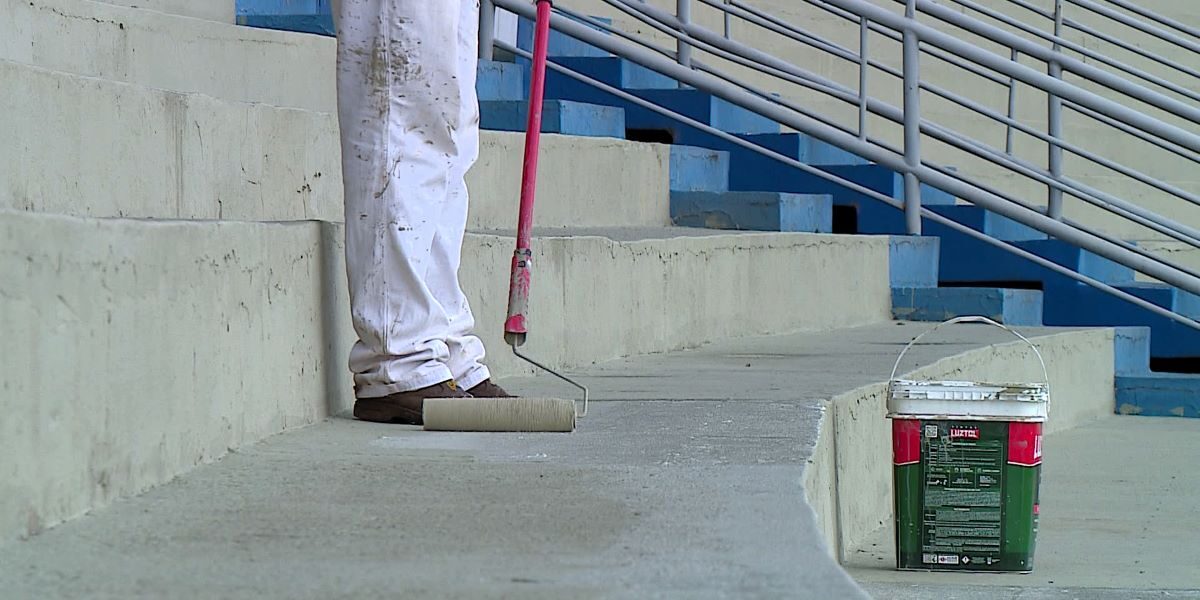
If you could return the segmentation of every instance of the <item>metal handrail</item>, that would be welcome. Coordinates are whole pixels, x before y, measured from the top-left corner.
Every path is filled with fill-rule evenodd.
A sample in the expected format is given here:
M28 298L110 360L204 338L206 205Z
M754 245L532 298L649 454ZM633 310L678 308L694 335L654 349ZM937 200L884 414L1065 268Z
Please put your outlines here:
M962 136L940 127L921 122L921 131L953 146L973 153L986 160L1021 173L1049 186L1054 192L1065 193L1120 216L1131 220L1152 230L1200 248L1200 231L1172 221L1145 209L1092 189L1054 173L1043 174L1011 158L991 153L981 154L976 150L980 145L971 143ZM761 72L780 77L788 81L806 84L792 77L799 75L809 80L821 80L813 74L807 74L790 64L772 57L762 58L762 53L736 42L722 39L702 29L646 7L627 8L628 0L605 0L611 4L620 6L631 13L635 11L653 20L645 21L658 30L676 35L700 33L691 43L741 64L746 64L744 57L754 58ZM903 111L868 97L863 104L869 111L899 124L904 122ZM693 61L693 66L765 97L766 93L720 72L702 67ZM1175 189L1131 169L1120 169L1124 174L1164 190ZM852 91L843 87L830 92L831 96L849 102L856 100ZM1061 144L1071 147L1083 156L1093 156L1098 164L1107 165L1114 164L1070 144ZM808 116L814 115L797 105L775 98L776 102ZM1179 196L1189 202L1200 204L1200 198L1185 192ZM964 99L960 104L987 114L986 110ZM837 88L837 83L821 79L826 86ZM1056 139L1046 136L1047 141L1058 143ZM1096 235L1097 231L1084 228L1089 233ZM1025 204L1015 199L1007 198L1012 201Z
M787 156L759 145L633 95L554 62L550 62L547 66L552 69L625 100L657 113L794 168L843 186L850 190L897 208L903 208L903 203L853 181L806 164ZM1159 315L1191 327L1200 329L1200 323L1170 311L1096 279L1079 273L1003 240L998 239L959 223L927 208L922 208L922 217L980 241L1001 249L1063 276L1088 285ZM528 59L533 54L497 40L496 45L505 50Z
M1164 16L1144 8L1126 0L1107 0L1108 3L1143 17L1181 33L1189 36L1195 39L1200 39L1200 30Z
M1054 33L1042 31L1036 27L993 8L985 6L974 0L949 0L955 3L994 20L1065 49L1073 51L1085 57L1193 100L1200 101L1200 94L1167 79L1149 73ZM1200 72L1187 66L1179 61L1173 61L1142 49L1087 26L1078 26L1080 30L1089 35L1109 42L1194 78L1200 78ZM1010 0L1013 4L1035 12L1054 21L1055 14L1045 12L1024 0ZM1074 22L1064 18L1063 24L1069 26ZM901 3L905 0L894 0ZM1071 0L1060 0L1066 2Z
M1046 184L1050 189L1090 201L1124 217L1195 244L1200 241L1200 232L1062 177L1061 173L1047 172L921 119L915 90L920 89L916 55L934 46L999 75L1050 91L1066 103L1099 113L1189 154L1200 151L1200 136L1135 111L1114 101L971 46L914 20L916 11L926 12L927 0L908 0L904 17L860 0L805 0L810 3L854 16L864 33L883 27L899 33L906 47L902 74L909 90L904 111L869 96L863 85L856 91L818 77L781 60L694 25L684 11L671 14L634 0L605 1L677 39L675 61L642 41L616 38L562 16L553 17L552 26L568 35L618 55L787 126L843 148L905 175L907 192L903 203L840 179L837 183L902 209L919 223L923 217L1024 257L1036 263L1199 330L1200 323L1158 307L1013 246L960 225L922 207L915 187L924 183L1188 291L1200 294L1200 275L1113 237L1065 219L1052 219L1033 206L921 159L917 140L923 135L950 142L953 146ZM779 78L801 84L906 126L905 147L897 149L836 125L784 99L771 96L695 59L696 51L737 58L741 64ZM1099 69L980 22L941 15L935 8L928 11L936 18L1007 45L1022 54L1043 60L1172 114L1189 119L1200 111ZM835 181L840 178L682 117L683 122L813 174ZM674 118L682 116L585 77L598 88ZM859 53L817 41L822 51L869 66L861 43ZM701 1L744 19L748 13L737 1ZM494 0L496 4L523 16L532 17L532 7L520 0ZM1050 135L1051 146L1062 137ZM813 45L812 38L797 40Z
M1200 43L1174 34L1154 26L1137 20L1092 0L1066 0L1071 3L1096 14L1100 15L1154 37L1193 52L1200 52Z

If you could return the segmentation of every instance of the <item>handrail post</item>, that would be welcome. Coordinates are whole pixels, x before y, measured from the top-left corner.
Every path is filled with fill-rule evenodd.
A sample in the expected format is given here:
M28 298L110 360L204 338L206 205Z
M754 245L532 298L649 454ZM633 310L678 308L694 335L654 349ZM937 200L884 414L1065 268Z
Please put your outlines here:
M493 60L494 55L495 22L496 8L492 0L480 0L479 25L478 36L479 46L478 51L479 59L488 61Z
M731 34L731 26L732 16L728 9L730 4L730 0L723 0L725 7L723 16L724 34L725 39L730 40L732 39Z
M1048 133L1053 141L1049 141L1048 152L1048 169L1051 176L1058 182L1062 177L1062 160L1063 156L1062 147L1056 142L1061 139L1062 131L1062 98L1050 92L1048 98ZM1061 189L1051 186L1048 191L1047 216L1056 220L1061 220L1063 215L1063 194ZM1054 32L1056 39L1061 38L1063 22L1063 0L1055 0L1055 14ZM1048 75L1057 79L1062 80L1062 66L1058 61L1052 60L1048 63ZM1061 47L1057 41L1053 45L1052 50L1056 53L1061 53Z
M1016 81L1014 77L1010 76L1009 81L1007 116L1010 122L1006 124L1006 139L1005 143L1006 153L1011 156L1014 150L1014 129L1012 123L1015 119L1016 107ZM1011 60L1015 63L1019 63L1019 52L1014 48L1011 52Z
M920 60L919 39L915 30L908 26L903 33L903 77L904 159L909 171L904 174L904 201L906 230L909 235L921 235L921 212L920 181L913 170L919 168L921 163L920 144L920 77L919 66ZM905 14L910 26L915 20L916 14L916 0L907 0Z
M681 38L677 42L677 62L682 66L691 68L692 46ZM691 22L691 0L677 0L677 7L676 18L684 25L689 25ZM681 34L687 35L683 31Z
M860 140L867 140L867 123L868 113L867 109L868 99L868 70L869 66L868 49L870 22L866 17L860 17L860 27L859 64L860 69L859 84L859 101L858 112L859 126L858 136Z

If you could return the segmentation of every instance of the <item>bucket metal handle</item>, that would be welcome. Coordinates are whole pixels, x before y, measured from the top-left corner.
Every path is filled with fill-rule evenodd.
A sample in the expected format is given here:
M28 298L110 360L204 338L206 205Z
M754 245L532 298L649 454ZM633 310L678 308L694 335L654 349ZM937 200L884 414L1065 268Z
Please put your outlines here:
M907 344L898 357L892 371L889 383L895 381L897 372L902 360L908 351L924 337L933 333L944 326L965 323L987 324L1004 330L1026 343L1032 351L1042 369L1045 385L1049 385L1048 371L1040 351L1027 337L1005 325L983 316L964 316L951 319L941 323L927 331L920 334Z

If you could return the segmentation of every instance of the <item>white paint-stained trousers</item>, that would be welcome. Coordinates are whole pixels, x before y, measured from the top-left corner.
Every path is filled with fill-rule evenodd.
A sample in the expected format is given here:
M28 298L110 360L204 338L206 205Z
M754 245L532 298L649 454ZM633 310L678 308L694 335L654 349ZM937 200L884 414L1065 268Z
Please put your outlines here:
M474 320L457 278L468 207L468 192L463 178L478 156L478 104L475 90L479 0L342 0L338 9L339 48L337 77L345 188L346 250L353 323L359 337L349 359L360 399L418 389L453 379L465 390L488 378L482 342L472 334Z

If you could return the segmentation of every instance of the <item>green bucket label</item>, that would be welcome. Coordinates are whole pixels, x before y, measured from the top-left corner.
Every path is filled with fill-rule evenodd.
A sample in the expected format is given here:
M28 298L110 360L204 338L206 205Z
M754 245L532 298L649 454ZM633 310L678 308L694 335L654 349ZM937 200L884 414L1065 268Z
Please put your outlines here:
M946 570L1030 570L1037 518L1037 490L1041 459L1041 424L974 421L928 421L897 419L893 421L898 566L902 568Z

